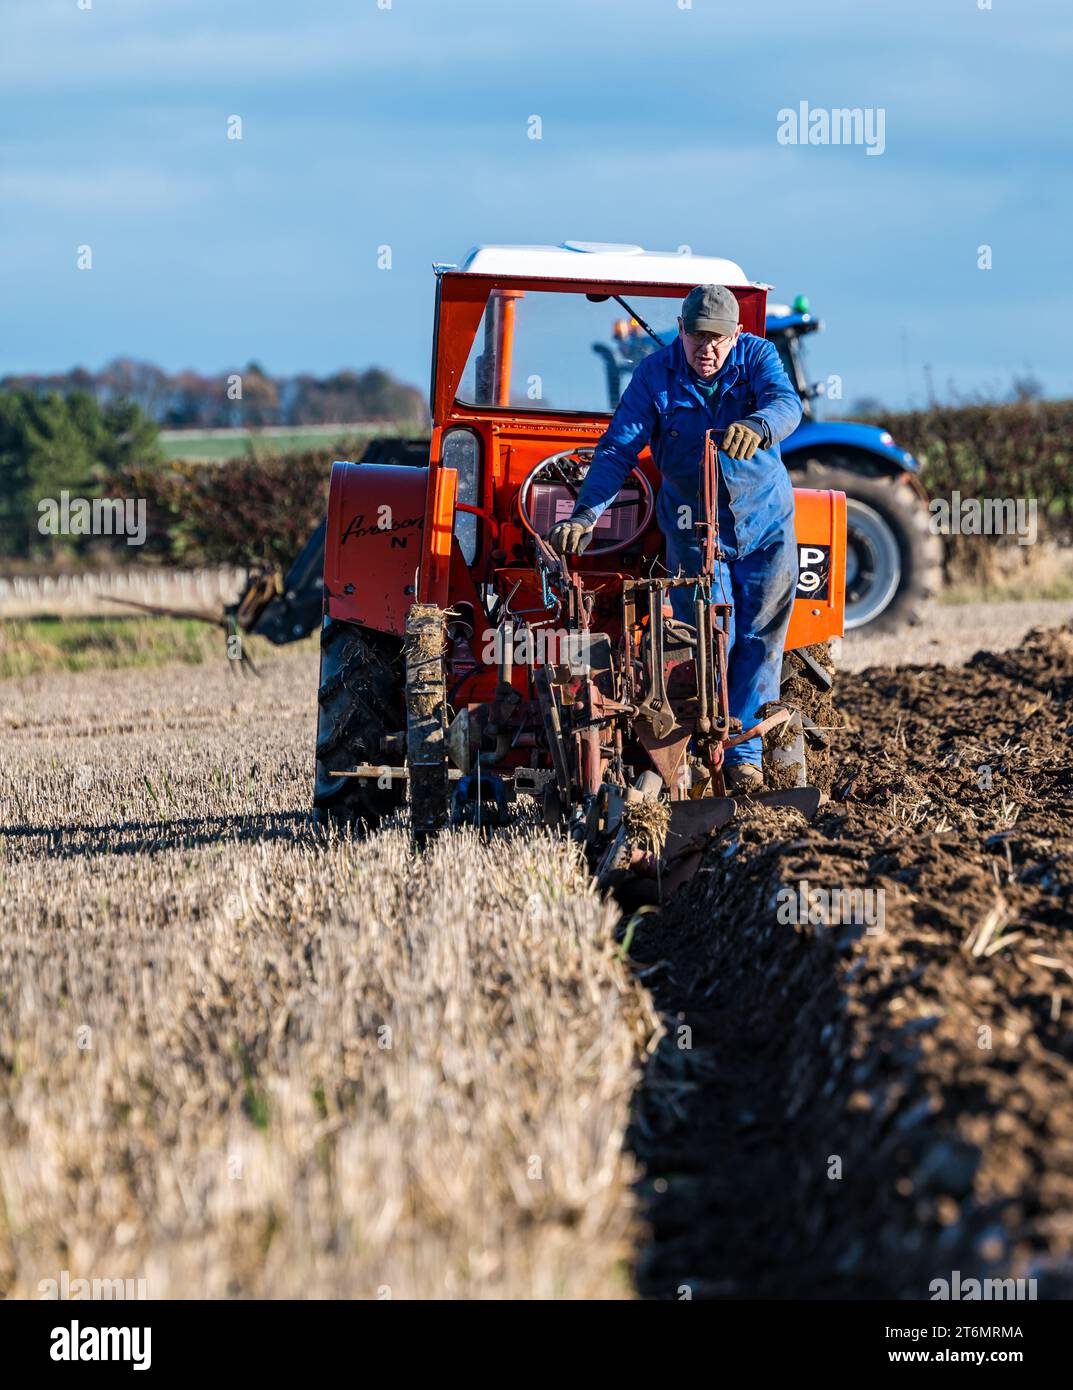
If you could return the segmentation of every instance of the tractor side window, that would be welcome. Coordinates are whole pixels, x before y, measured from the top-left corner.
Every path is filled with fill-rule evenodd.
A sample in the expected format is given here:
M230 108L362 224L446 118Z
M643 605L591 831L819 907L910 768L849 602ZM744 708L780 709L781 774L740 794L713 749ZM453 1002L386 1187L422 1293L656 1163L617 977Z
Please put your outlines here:
M480 452L477 436L469 429L454 429L446 435L443 443L441 459L443 466L454 469L458 474L456 502L470 506L479 506L481 500ZM478 518L474 513L458 510L455 517L454 532L467 564L472 564L476 558L479 543Z

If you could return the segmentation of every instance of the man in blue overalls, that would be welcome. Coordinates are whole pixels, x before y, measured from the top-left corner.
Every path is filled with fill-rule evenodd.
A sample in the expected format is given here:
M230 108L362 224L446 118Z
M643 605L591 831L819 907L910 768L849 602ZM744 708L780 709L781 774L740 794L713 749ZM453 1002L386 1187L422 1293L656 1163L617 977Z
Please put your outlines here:
M694 288L683 302L677 339L640 361L595 452L571 517L549 531L548 542L560 554L581 554L588 544L599 517L616 496L647 443L661 475L656 516L667 543L667 562L670 573L700 574L702 560L694 526L699 516L700 471L706 430L725 431L719 457L718 521L720 546L727 558L715 570L714 597L733 603L728 668L729 713L747 729L759 720L761 706L778 697L784 639L794 600L798 572L792 486L778 446L801 421L802 405L771 342L741 330L737 300L725 286L705 285ZM763 787L759 736L726 751L725 778L729 792L745 793ZM679 621L694 622L691 590L672 589L671 605Z

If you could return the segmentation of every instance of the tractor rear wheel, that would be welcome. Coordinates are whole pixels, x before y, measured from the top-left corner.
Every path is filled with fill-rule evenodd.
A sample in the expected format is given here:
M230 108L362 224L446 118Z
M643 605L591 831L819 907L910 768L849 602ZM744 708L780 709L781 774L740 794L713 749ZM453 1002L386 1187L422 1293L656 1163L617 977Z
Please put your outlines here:
M332 619L322 627L314 816L317 825L363 825L370 829L405 805L405 780L365 779L331 776L334 771L347 771L359 764L382 765L401 761L402 754L384 754L381 738L405 728L404 673L400 639Z
M872 633L890 632L920 621L924 602L937 591L941 578L941 542L930 530L928 507L912 486L893 477L869 476L853 469L847 460L834 457L809 460L805 475L805 486L845 491L847 498L847 576L845 606L845 630L867 626Z

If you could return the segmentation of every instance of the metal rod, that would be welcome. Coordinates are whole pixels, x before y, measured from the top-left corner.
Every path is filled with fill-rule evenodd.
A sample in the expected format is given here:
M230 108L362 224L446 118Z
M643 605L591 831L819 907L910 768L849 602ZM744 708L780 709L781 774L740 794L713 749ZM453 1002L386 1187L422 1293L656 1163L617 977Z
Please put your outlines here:
M694 612L696 631L696 654L695 658L698 694L698 711L697 728L700 733L710 732L709 703L709 684L711 677L710 620L704 598L699 595L694 599Z

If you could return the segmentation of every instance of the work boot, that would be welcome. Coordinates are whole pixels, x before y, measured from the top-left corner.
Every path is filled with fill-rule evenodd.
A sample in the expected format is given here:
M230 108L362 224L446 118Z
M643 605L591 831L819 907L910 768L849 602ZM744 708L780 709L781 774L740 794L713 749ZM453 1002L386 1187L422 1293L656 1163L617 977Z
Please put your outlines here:
M750 763L740 763L724 767L724 781L729 795L750 795L762 791L764 786L764 779L761 767Z

